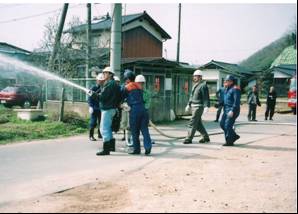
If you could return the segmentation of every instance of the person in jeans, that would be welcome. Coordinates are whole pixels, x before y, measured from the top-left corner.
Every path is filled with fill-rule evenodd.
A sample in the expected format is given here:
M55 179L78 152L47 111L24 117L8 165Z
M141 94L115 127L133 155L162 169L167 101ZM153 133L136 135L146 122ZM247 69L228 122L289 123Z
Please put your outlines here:
M186 107L185 110L187 112L191 109L192 113L192 117L190 121L190 130L188 131L188 135L185 139L183 143L186 144L191 144L196 131L199 131L202 136L202 139L198 142L201 143L206 143L210 142L210 139L208 134L202 122L202 118L203 113L207 113L210 106L209 90L208 89L206 82L202 80L202 71L200 70L196 70L193 75L193 80L194 84L192 90L189 102Z
M102 113L101 118L100 130L102 135L103 141L103 150L96 153L96 155L110 155L110 151L115 151L115 140L113 137L112 128L112 124L113 118L116 114L116 110L119 106L121 101L121 95L120 88L117 84L113 78L114 74L116 74L112 71L110 67L106 67L103 71L105 82L103 86L102 90L98 97L100 104L100 108Z
M277 95L273 86L271 86L267 96L266 105L265 120L268 120L268 115L270 120L273 120L273 117L275 109Z
M252 89L248 95L248 104L249 108L248 113L248 121L257 121L256 118L256 114L257 106L261 106L261 105L258 94L257 87L255 86L253 86Z

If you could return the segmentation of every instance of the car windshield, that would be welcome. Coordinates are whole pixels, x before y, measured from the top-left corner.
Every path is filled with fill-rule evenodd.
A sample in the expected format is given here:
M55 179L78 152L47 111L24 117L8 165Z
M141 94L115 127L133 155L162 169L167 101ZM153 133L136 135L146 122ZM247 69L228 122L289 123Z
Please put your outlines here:
M16 87L7 87L3 89L2 92L16 92L18 88Z

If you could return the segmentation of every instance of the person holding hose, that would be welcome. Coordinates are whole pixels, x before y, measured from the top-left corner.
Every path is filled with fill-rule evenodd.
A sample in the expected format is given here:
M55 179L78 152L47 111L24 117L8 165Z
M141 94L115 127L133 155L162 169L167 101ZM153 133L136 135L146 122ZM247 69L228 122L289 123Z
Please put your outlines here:
M209 90L208 89L206 82L202 80L202 71L200 70L196 70L193 74L193 80L194 84L192 90L189 101L185 109L187 113L190 109L192 113L192 117L190 121L190 130L188 131L188 135L185 139L183 143L186 144L191 144L196 131L199 131L202 136L202 139L198 142L201 143L206 143L210 142L210 139L208 134L202 122L202 117L203 113L207 113L210 106Z
M102 113L101 118L100 130L103 137L103 150L96 153L96 155L110 155L110 151L115 151L115 140L113 137L112 128L112 124L113 118L116 114L116 110L119 106L121 101L121 95L120 88L116 83L113 77L115 73L111 69L110 67L106 67L103 71L105 82L103 86L102 90L98 97L100 104L100 108Z

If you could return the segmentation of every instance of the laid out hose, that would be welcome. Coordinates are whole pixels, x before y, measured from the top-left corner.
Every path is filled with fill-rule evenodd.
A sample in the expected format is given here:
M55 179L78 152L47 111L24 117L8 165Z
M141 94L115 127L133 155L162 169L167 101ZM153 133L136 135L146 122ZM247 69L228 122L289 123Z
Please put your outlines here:
M296 126L296 124L292 123L280 123L256 122L242 122L240 123L236 123L234 126L249 125L279 125L292 126ZM175 136L169 135L160 130L150 119L149 124L155 131L156 131L163 136L168 138L177 139L183 139L187 136L180 137L182 136ZM208 135L217 135L225 133L223 131L219 131L219 132L208 133ZM195 137L201 136L199 135L195 135Z

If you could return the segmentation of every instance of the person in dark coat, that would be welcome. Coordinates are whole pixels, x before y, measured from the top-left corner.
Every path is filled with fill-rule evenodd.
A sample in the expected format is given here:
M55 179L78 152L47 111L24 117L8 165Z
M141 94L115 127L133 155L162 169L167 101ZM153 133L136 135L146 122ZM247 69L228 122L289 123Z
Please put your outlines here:
M270 120L273 120L273 117L275 109L277 95L273 86L271 86L267 96L266 105L267 105L265 115L265 120L268 120L268 115Z
M248 113L248 121L257 121L256 118L256 114L257 106L261 106L261 105L258 94L257 88L258 87L254 86L252 87L252 91L249 92L248 97L248 104L249 108Z
M224 92L225 88L223 87L219 88L216 92L217 103L215 105L216 109L217 107L216 120L213 122L219 122L219 120L223 107L222 103L221 105L224 96Z
M121 93L120 88L117 84L113 77L115 73L110 67L106 67L103 71L105 82L102 88L101 92L98 96L101 112L101 117L100 130L102 135L103 141L103 150L96 153L96 155L110 155L110 151L115 151L115 138L113 138L112 127L112 125L113 119L120 104L121 100Z
M92 141L96 141L96 139L94 137L94 131L98 123L98 138L102 138L102 137L99 126L101 121L101 113L99 103L98 96L89 96L88 99L89 111L90 115L89 132L89 140ZM91 88L91 90L93 93L100 94L101 90L101 88L104 82L104 78L102 73L100 73L96 78L96 85Z

